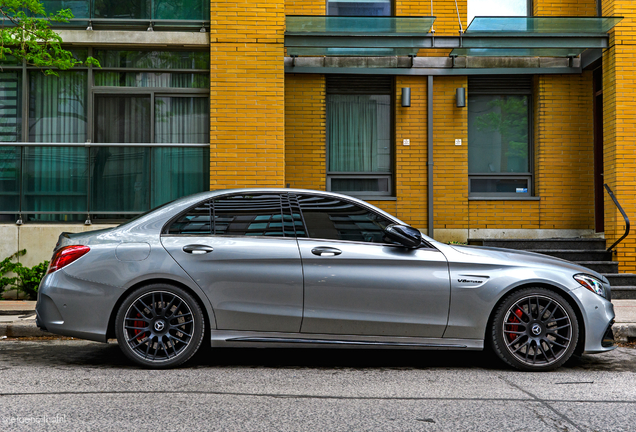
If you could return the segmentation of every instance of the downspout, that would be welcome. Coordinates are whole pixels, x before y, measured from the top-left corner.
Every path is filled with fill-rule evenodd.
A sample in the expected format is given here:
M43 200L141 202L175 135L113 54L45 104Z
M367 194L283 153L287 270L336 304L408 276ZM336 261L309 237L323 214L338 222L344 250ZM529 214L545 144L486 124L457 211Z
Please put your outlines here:
M427 220L428 224L427 229L428 229L427 234L429 237L434 238L434 217L433 208L434 198L433 175L433 104L433 76L429 74L427 85L427 94L428 98L427 103L427 171L428 178L427 185L427 204L428 216Z

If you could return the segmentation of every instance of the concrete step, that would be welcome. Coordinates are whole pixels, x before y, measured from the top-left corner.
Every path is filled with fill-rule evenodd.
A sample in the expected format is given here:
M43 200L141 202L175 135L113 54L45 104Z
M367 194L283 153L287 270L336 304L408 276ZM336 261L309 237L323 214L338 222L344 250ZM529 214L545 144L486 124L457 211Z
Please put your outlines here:
M636 300L636 286L612 286L612 300L619 299L625 299Z
M576 262L582 262L599 261L608 262L612 261L612 253L604 250L574 250L552 249L536 249L527 251L538 253Z
M576 261L575 263L583 266L593 270L600 273L605 273L614 274L618 273L619 263L614 261Z
M602 238L572 238L570 239L471 239L467 242L472 245L476 245L492 247L497 247L532 251L536 249L579 250L606 250L606 240Z
M611 274L603 274L608 280L613 288L616 287L629 287L636 286L636 274L620 273L615 273Z

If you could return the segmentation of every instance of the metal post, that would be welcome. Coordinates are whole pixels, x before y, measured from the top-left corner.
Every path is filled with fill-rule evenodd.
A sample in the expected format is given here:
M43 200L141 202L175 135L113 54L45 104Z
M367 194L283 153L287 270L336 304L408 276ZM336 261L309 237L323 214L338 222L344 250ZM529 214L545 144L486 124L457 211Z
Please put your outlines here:
M434 167L433 158L433 76L429 74L428 78L427 89L427 132L427 173L428 177L427 186L427 190L428 230L427 235L433 239L434 233L434 215L433 210L434 202L433 171Z

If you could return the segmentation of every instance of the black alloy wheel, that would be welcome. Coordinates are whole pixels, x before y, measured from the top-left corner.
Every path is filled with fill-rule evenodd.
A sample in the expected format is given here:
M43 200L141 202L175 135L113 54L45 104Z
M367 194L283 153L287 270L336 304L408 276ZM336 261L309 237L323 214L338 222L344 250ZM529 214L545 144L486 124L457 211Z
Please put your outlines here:
M495 314L491 329L491 339L494 351L503 361L520 370L533 371L544 371L556 369L570 358L576 347L579 334L579 324L575 313L570 304L560 295L547 289L538 287L520 290L509 295L500 305Z
M153 368L166 368L180 365L192 357L197 351L202 343L204 332L204 320L202 310L190 294L180 288L165 284L154 284L139 289L130 294L122 304L116 318L116 334L119 345L126 356L140 365Z

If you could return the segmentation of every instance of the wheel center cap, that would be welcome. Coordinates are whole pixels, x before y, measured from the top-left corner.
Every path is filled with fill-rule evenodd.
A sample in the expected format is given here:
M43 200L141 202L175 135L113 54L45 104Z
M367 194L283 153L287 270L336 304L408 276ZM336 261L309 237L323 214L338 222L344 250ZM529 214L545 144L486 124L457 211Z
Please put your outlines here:
M164 321L161 320L157 320L154 325L154 329L159 332L165 329L165 325Z
M540 335L542 330L541 331L541 326L538 324L534 324L531 329L532 333L536 336Z

